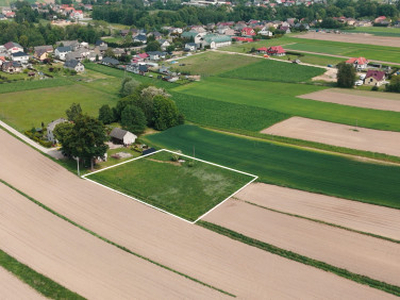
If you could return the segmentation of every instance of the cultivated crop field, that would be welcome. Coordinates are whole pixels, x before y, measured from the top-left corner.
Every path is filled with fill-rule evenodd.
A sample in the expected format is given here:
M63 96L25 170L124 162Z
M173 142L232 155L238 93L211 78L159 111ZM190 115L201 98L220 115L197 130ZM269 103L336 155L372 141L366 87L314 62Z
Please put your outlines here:
M286 83L262 81L253 81L214 77L210 77L200 82L191 84L176 88L175 91L188 95L188 98L195 96L220 101L263 108L269 110L279 112L288 115L294 115L314 119L351 125L356 125L369 128L383 130L400 131L399 113L386 111L377 111L368 109L297 98L295 96L323 90L325 88L313 85ZM240 118L240 115L232 115L232 118Z
M396 37L400 37L400 28L386 27L357 27L353 30L349 30L345 32L352 33L366 33L371 34L375 36L383 36Z
M115 166L111 168L86 175L85 177L145 202L169 213L194 222L202 215L250 182L254 180L256 177L230 170L203 162L189 157L181 157L182 162L172 161L173 157L180 155L162 151L149 156Z
M186 125L173 128L156 135L146 137L151 143L172 149L180 149L185 153L190 153L194 145L196 148L196 155L210 161L257 175L261 181L274 184L366 202L400 209L399 195L400 191L400 167L396 166L367 163L344 157L286 146L274 143L238 137L210 131L193 126Z
M7 123L19 131L29 130L33 127L40 127L42 121L44 125L60 117L65 117L65 111L69 108L72 103L80 103L83 111L91 115L97 115L100 107L105 104L113 105L116 101L116 96L111 96L100 91L86 87L80 84L76 84L71 86L64 86L31 90L2 94L0 98L0 119Z
M190 56L186 58L178 60L178 63L172 66L173 70L177 70L180 72L188 72L191 74L199 74L205 76L213 75L231 70L254 63L260 60L259 58L255 57L244 56L238 55L228 55L221 53L208 51L208 52L198 54ZM185 64L185 66L179 66L178 64Z
M326 70L321 68L301 65L270 60L262 60L247 66L235 68L234 70L228 71L218 75L221 77L261 81L293 82L300 82L307 81L316 76L323 74Z

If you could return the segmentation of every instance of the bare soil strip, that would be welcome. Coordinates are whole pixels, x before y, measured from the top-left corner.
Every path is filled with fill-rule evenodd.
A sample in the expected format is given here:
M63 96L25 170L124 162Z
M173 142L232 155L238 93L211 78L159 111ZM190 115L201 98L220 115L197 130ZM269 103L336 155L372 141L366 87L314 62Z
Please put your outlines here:
M319 91L304 95L298 96L299 98L308 99L325 102L328 102L345 105L380 110L400 112L400 100L392 100L387 97L383 98L379 98L380 94L376 94L368 96L365 92L357 93L359 91L354 91L354 93L345 93L341 92L336 89L327 89L325 90Z
M250 185L245 189L237 194L235 197L241 200L251 202L265 207L322 221L338 225L356 230L391 238L396 240L400 240L400 210L393 209L323 195L306 192L288 188L260 183L256 183Z
M400 285L400 279L398 275L400 270L400 244L389 242L315 222L277 213L240 201L231 199L223 204L219 209L210 213L204 220L227 228L247 236L302 255L316 259L341 268L395 285Z
M366 151L381 153L396 156L400 156L400 133L396 132L382 131L357 127L322 121L298 117L293 117L261 131L261 133L282 136L337 146Z
M28 300L42 299L46 299L46 298L30 287L26 284L21 281L11 273L1 267L0 268L0 299L15 300L25 299Z
M400 38L392 37L376 36L371 34L363 33L343 33L339 34L320 32L308 32L308 33L295 36L295 37L300 38L319 40L333 41L340 42L362 44L376 45L383 46L400 47Z
M197 297L206 299L210 297L224 298L223 294L187 279L136 257L108 244L68 223L46 211L3 184L0 184L0 213L2 217L0 221L0 248L20 261L37 271L85 297L95 299L117 299L137 297L142 298L150 297L155 298L190 298Z
M0 130L0 178L58 212L81 225L114 242L162 264L243 298L261 299L266 297L278 299L298 298L309 299L342 299L358 297L364 299L383 299L394 298L389 294L345 279L309 266L297 263L230 239L200 227L188 224L84 180L80 179L34 150ZM159 279L156 273L151 276L153 280ZM134 284L136 279L131 277L130 284ZM86 284L86 290L91 288Z

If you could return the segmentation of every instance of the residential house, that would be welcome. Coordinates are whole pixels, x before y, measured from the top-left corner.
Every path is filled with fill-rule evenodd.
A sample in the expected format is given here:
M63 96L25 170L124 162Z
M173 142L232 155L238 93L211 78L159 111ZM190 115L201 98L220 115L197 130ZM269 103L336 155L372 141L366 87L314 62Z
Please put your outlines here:
M215 49L221 47L228 46L232 44L232 38L228 36L224 35L212 34L207 34L202 38L201 45L203 48L207 46L208 46L212 49Z
M42 62L48 58L49 57L49 53L44 49L39 49L34 52L34 58Z
M6 16L4 14L0 13L0 21L7 20Z
M138 53L140 54L136 54L134 58L138 61L140 62L141 61L146 61L149 57L150 56L146 53Z
M70 52L65 55L65 60L67 61L72 60L76 60L81 61L89 57L90 53L90 50L82 48L75 51L71 52Z
M165 51L167 47L169 47L171 45L168 40L163 39L159 39L158 41L160 45L161 49L161 50Z
M260 47L262 48L258 48L257 51L258 53L263 54L267 54L268 52L268 48L266 47Z
M95 61L102 60L103 56L103 54L99 49L97 46L95 49L90 51L89 56L87 57L90 61L94 62Z
M120 57L125 54L125 50L121 48L116 48L112 49L113 54L117 57Z
M120 30L120 32L119 32L122 37L123 37L127 36L130 32L130 30L128 29L123 29L125 30Z
M110 136L114 144L115 143L122 144L126 146L129 145L133 144L137 138L138 137L134 134L128 131L119 128L115 128L111 131Z
M126 67L126 71L136 73L134 74L145 75L148 71L148 66L146 65L135 63L133 64L131 64Z
M148 36L152 35L153 36L155 40L159 40L163 38L161 37L163 37L161 33L157 31L156 31L149 33Z
M166 52L154 51L150 51L146 53L149 55L149 59L151 60L155 60L156 61L161 59L165 59L167 54Z
M368 60L366 58L362 57L357 57L359 58L351 58L345 62L348 64L350 64L354 66L357 70L366 69L368 65Z
M193 31L199 33L205 33L207 32L204 27L199 25L194 25L196 26L192 26L190 30L191 31Z
M256 33L254 29L250 27L244 27L241 31L241 35L245 37L252 37L256 35Z
M71 51L75 51L80 48L81 48L81 43L78 42L80 41L74 40L63 40L65 41L60 41L55 44L58 45L58 46L62 44L64 48L65 47L70 47L71 49Z
M286 53L284 49L283 50L282 46L272 46L268 48L267 53L268 54L274 56L282 56L286 55Z
M266 27L266 26L262 28L260 32L259 30L259 34L263 36L265 36L272 37L273 36L273 32L269 30L269 27Z
M133 38L133 42L145 44L147 43L147 38L146 34L142 33L143 34L139 34Z
M72 70L74 70L78 73L83 72L85 69L84 65L80 62L78 60L72 59L73 60L69 60L64 63L64 68Z
M3 45L6 50L10 55L14 53L21 52L25 51L24 50L22 46L17 43L13 42L9 42Z
M16 52L18 53L14 53L10 56L12 56L12 60L18 62L25 64L28 63L29 59L29 55L23 52Z
M1 68L2 64L6 62L6 60L4 56L0 56L0 66Z
M282 31L286 34L291 33L290 27L289 26L285 26L281 25L281 26L277 28L281 31Z
M366 76L364 80L364 84L370 86L380 86L385 83L386 75L384 71L372 70L368 70Z
M54 53L56 58L60 59L61 60L65 60L66 54L72 52L72 50L70 46L65 46L67 47L60 47L56 48Z
M55 137L54 134L54 130L58 124L64 123L69 121L63 118L60 118L51 122L47 125L47 140L53 143L54 144L58 142Z
M49 53L51 53L55 50L54 49L52 45L45 45L41 46L35 46L34 49L35 52L40 50L41 51L43 50Z
M198 47L196 43L186 43L185 46L184 50L187 51L196 51Z
M22 71L22 67L20 63L18 62L13 61L11 62L5 61L7 62L3 62L3 63L1 66L2 71L4 72L13 74L14 73L19 73Z
M194 43L199 44L202 40L202 39L204 35L205 37L206 33L199 33L195 31L189 31L182 33L181 37L187 40L193 41Z
M101 40L97 40L95 44L95 47L107 47L106 49L108 48L108 44L105 42Z
M113 67L117 66L119 63L120 62L116 59L109 57L105 57L101 60L101 64Z

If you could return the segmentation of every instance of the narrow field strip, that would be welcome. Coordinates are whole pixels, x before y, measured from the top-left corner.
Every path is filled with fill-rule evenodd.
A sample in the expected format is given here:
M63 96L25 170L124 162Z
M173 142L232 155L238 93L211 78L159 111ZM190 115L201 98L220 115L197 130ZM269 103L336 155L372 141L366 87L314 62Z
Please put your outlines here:
M117 248L135 256L141 259L165 270L170 271L180 276L190 280L200 285L220 293L232 297L236 296L220 289L214 287L198 280L194 278L165 266L139 254L133 252L128 249L113 242L101 236L70 220L64 216L58 213L17 189L6 182L0 179L0 182L17 193L40 207L46 211L76 227L84 232L88 233L97 238ZM182 289L182 294L186 293L188 287L179 286L179 280L175 284L174 289L177 296ZM207 290L193 288L194 295L207 294ZM166 286L164 290L159 291L165 295L169 293L168 288ZM100 248L98 243L95 253L100 252L101 246ZM116 264L110 263L109 267L111 267L114 269L118 266L114 265ZM115 252L109 250L108 248L107 256ZM155 269L151 271L155 274L159 273ZM37 208L37 214L43 214ZM75 235L78 235L79 231L75 230ZM72 247L70 242L68 249ZM96 273L101 272L101 270L97 270ZM88 290L83 292L93 292ZM173 286L168 285L169 289ZM3 188L0 184L0 190ZM132 268L133 271L138 268ZM82 266L85 263L81 262ZM126 273L126 270L121 274ZM147 269L146 268L142 266L143 269ZM150 294L143 294L148 296ZM90 248L87 245L86 248ZM107 272L111 272L109 269ZM153 292L157 292L154 289ZM115 292L114 290L109 292ZM214 293L210 293L211 296ZM116 276L115 274L112 276ZM123 275L126 276L127 274ZM1 246L1 240L0 243Z
M400 279L397 275L400 269L400 245L372 237L330 226L270 211L244 202L231 199L215 211L207 216L204 220L266 243L321 261L336 267L342 268L354 273L363 275L393 285L400 286Z
M66 296L60 297L51 292L48 292L49 286L51 286L54 282L17 261L4 252L0 250L0 299L27 299L36 300L49 298L54 299L67 298ZM78 295L70 292L68 299L78 299ZM3 268L2 265L6 265L7 269Z
M390 299L390 295L382 291L368 287L303 264L282 258L267 252L230 239L200 227L184 223L134 201L130 201L117 194L78 178L55 163L4 132L0 131L0 139L2 146L0 150L0 178L1 178L53 210L61 213L69 219L135 253L145 253L147 257L164 265L236 295L239 298L261 299L267 295L277 299L302 298L341 299L354 295L363 299Z
M286 137L304 140L336 146L359 150L385 154L400 157L400 132L396 132L382 131L322 121L299 117L293 117L261 131L261 133Z
M303 99L308 99L323 102L334 103L349 106L365 108L387 111L400 112L400 99L390 99L379 97L380 93L370 94L367 97L365 93L354 91L350 91L354 93L345 93L342 91L335 89L325 89L327 90L318 91L307 94L304 94L296 97Z
M198 225L228 237L246 244L280 256L292 260L311 266L315 267L361 284L370 286L370 287L381 290L385 292L396 296L400 296L400 287L376 280L360 274L353 273L345 269L336 267L323 262L292 252L258 240L246 236L234 231L215 224L204 221L199 221Z
M311 193L294 189L261 183L256 183L249 186L244 190L235 196L238 199L275 210L316 220L337 225L354 230L384 237L396 241L400 241L400 211L396 209L392 209L384 207L362 203L334 197Z

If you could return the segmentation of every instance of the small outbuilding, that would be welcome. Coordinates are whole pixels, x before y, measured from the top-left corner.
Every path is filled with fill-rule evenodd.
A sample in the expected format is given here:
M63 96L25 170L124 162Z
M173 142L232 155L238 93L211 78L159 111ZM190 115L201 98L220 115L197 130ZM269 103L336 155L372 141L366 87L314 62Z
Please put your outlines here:
M130 145L134 143L137 137L136 135L128 131L124 130L120 128L115 128L111 131L110 136L112 140L114 144L115 143L126 145Z

